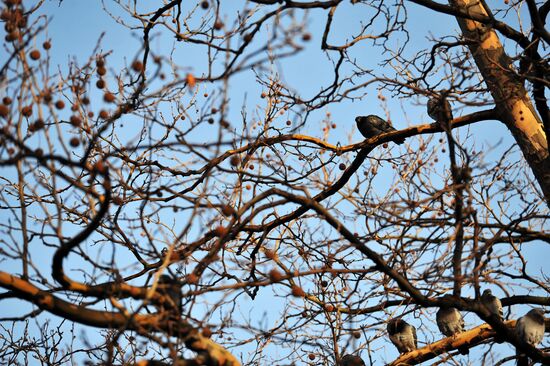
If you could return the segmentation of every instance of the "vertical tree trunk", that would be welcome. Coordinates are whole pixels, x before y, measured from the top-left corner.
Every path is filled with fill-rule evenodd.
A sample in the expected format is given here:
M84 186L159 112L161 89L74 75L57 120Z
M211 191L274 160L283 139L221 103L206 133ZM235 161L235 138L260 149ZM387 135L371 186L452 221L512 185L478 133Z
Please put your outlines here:
M493 97L501 119L512 133L540 186L548 205L550 206L550 161L547 138L541 121L535 110L522 81L514 70L510 59L505 52L496 32L489 27L481 23L456 17L465 38L474 42L469 47L480 72ZM463 9L471 14L478 14L487 16L488 12L483 6L479 0L449 0L450 4Z

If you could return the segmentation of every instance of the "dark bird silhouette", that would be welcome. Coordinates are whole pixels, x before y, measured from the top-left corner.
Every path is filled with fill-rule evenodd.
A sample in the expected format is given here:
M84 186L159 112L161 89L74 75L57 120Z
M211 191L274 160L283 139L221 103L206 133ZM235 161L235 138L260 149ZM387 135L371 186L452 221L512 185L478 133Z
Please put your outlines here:
M445 336L450 337L462 332L463 332L464 328L464 322L463 318L461 314L456 308L452 307L441 307L436 315L436 321L439 329ZM464 355L469 353L469 350L467 346L462 347L458 348L459 352Z
M340 361L340 366L366 366L364 362L361 357L355 355L347 354L342 357Z
M523 342L535 347L542 342L545 330L545 319L543 310L539 309L532 309L526 314L518 319L515 327L515 331L519 339ZM517 351L518 357L517 366L528 366L528 357Z
M375 115L369 115L367 116L359 116L355 118L356 123L358 128L360 132L365 138L370 138L382 134L394 131L397 131L393 126L386 121L379 117ZM403 138L393 140L398 144L402 144L406 140Z
M480 298L480 302L484 305L491 314L497 317L501 320L503 319L503 310L501 302L499 298L493 295L490 289L485 289L482 294ZM495 337L495 342L501 343L505 340L497 335Z
M175 314L180 315L182 304L182 300L181 285L178 280L168 275L164 274L159 277L157 288L157 292L164 297L167 297L170 301L172 303L166 306L161 306L158 308L159 312L169 311L171 314Z
M446 122L453 119L453 116L450 104L446 98L437 97L433 97L428 100L427 107L427 111L429 116L433 119L438 122Z
M389 321L387 325L387 329L389 337L392 342L396 347L401 354L413 351L413 350L417 349L417 339L416 328L405 321L401 319L396 318Z

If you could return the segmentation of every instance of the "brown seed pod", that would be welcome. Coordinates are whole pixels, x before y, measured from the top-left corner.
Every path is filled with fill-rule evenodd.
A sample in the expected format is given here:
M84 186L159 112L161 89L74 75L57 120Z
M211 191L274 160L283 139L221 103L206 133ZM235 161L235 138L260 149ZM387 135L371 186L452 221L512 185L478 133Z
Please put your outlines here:
M240 157L236 155L233 155L230 159L230 164L235 167L239 165L240 163Z
M7 105L6 106L11 104L12 103L12 99L11 98L6 96L6 98L5 96L2 100L3 104Z
M100 89L101 89L105 88L106 84L104 80L103 79L99 79L96 83L96 87Z
M82 123L82 121L81 117L76 115L72 115L70 118L70 123L75 127L80 127Z
M58 100L57 102L56 100L55 106L58 110L62 110L65 106L65 105L64 101L60 100Z
M132 69L137 72L139 72L143 71L143 67L144 67L143 63L140 61L137 60L132 63Z
M299 297L305 297L306 295L306 294L302 288L296 285L293 285L291 289L291 292L292 296Z
M46 50L49 50L51 47L51 42L49 41L45 41L42 46L44 46L42 47Z
M110 103L114 102L116 98L115 95L109 92L106 92L103 98L105 102Z
M26 106L22 107L21 112L22 115L26 117L30 117L31 116L33 111L32 110L32 105L28 105L30 106Z
M109 114L108 111L102 109L99 113L99 117L103 119L107 119L109 118Z
M283 280L284 279L284 275L276 269L272 269L269 273L269 279L273 282L279 282Z
M74 137L70 139L70 145L73 147L78 147L80 143L80 141L78 137Z
M29 53L31 59L34 60L39 60L41 55L39 50L35 49Z

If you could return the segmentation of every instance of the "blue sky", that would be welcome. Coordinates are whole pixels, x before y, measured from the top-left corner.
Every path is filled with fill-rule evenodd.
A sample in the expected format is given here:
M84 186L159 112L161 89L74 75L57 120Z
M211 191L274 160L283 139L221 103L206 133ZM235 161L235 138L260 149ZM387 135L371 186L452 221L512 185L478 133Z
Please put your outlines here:
M74 60L81 64L91 56L101 36L100 48L101 52L110 52L107 66L117 69L129 64L141 51L140 32L123 27L106 14L100 1L63 0L65 1L46 1L40 10L50 21L46 32L36 38L38 46L46 39L52 39L50 68L65 70L68 63ZM331 129L327 139L332 144L339 143L343 145L358 142L363 139L355 129L354 117L358 115L391 113L391 118L396 128L430 122L423 105L426 99L399 98L384 91L385 101L380 101L376 89L370 88L366 97L359 101L347 101L331 105L313 113L308 124L297 132L318 137L323 136L320 123L330 112L330 118L339 128ZM314 36L310 42L301 42L305 49L301 54L286 60L273 62L270 72L276 74L304 97L310 97L331 82L333 76L331 72L332 62L320 49L321 35L326 19L326 11L314 10L308 14L308 32ZM416 5L410 5L409 12L410 43L406 51L413 55L416 49L429 45L428 35L448 34L457 35L458 26L452 17L445 15L436 15ZM245 105L251 115L261 115L264 101L259 97L263 89L256 81L256 75L252 72L244 72L234 77L231 83L229 119L237 122L240 118L241 106ZM194 47L181 47L172 36L157 30L152 44L152 51L157 54L172 55L184 72L191 72L198 76L205 72L205 54ZM475 137L477 149L487 151L486 159L490 161L513 143L510 134L499 122L492 121L465 128L457 133L462 136L469 134ZM338 8L333 25L334 32L329 40L333 43L341 43L347 40L351 34L357 33L364 13L358 12L350 3ZM264 313L271 323L279 317L282 306L268 289L262 289L258 301L242 301L240 312L243 319L250 315L254 320ZM534 270L548 271L548 265L544 259L550 257L550 250L547 245L528 245L523 248L530 259L529 265ZM366 67L376 69L381 56L376 49L359 45L353 52ZM244 7L244 1L235 1L222 4L221 14L233 14ZM203 93L215 93L217 85L198 83L198 103L204 102ZM376 364L381 364L381 360L389 361L397 356L395 349L390 345L384 348ZM388 185L389 175L382 174L376 181L375 188L383 192ZM11 309L16 305L23 309L19 302L1 301L0 309ZM128 140L135 135L133 120L125 124ZM121 14L120 10L110 2L105 2L107 10L116 16ZM293 115L284 115L274 122L284 131L284 122ZM475 316L469 315L465 318L470 326L481 323ZM505 354L511 354L511 350L505 345L497 347ZM432 339L433 335L428 332L420 336L420 340ZM95 90L90 97L99 99L100 95ZM88 336L93 339L95 330L87 331ZM411 138L411 146L418 146L417 140ZM361 231L362 222L353 224ZM477 353L474 349L470 359L475 359ZM467 110L455 111L456 116ZM261 43L261 36L253 46ZM49 268L50 263L43 263L45 268ZM200 139L203 130L195 136ZM39 320L50 316L42 315ZM390 153L398 153L394 148ZM125 263L122 256L121 264Z

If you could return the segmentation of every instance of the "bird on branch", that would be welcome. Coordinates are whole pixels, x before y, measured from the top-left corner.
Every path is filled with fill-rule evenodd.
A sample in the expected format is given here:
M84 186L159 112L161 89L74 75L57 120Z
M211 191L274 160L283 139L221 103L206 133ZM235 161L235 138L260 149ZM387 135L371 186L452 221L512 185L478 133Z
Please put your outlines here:
M164 274L159 277L157 288L157 292L161 295L169 300L170 302L169 306L159 306L157 310L161 313L168 312L172 315L180 316L182 304L182 300L181 285L178 280L168 275Z
M438 311L436 315L436 321L439 329L445 336L450 337L455 335L464 331L464 322L463 318L461 314L456 308L452 307L441 307ZM464 355L469 353L468 346L458 347L459 352Z
M342 357L340 361L340 366L366 366L364 362L361 357L355 355L347 354Z
M544 336L545 328L545 320L544 311L540 309L532 309L526 314L518 319L516 323L515 330L516 333L521 342L528 344L534 347L541 343ZM528 357L517 351L518 359L517 366L527 366L529 362Z
M451 106L447 99L444 97L433 97L428 100L427 107L427 111L429 116L436 121L442 123L446 123L454 118L453 117Z
M378 135L390 132L397 131L390 123L375 115L370 115L366 116L359 116L355 118L356 123L360 133L366 138L370 138ZM403 144L405 140L404 138L400 138L393 141L398 144Z
M493 295L490 289L485 289L480 297L480 301L483 306L493 315L497 317L501 320L503 319L503 308L500 299ZM495 340L497 343L501 343L505 340L498 336L495 336Z
M417 339L416 328L405 321L399 318L395 318L390 320L387 325L387 329L390 339L395 346L401 354L413 351L413 350L417 349Z

